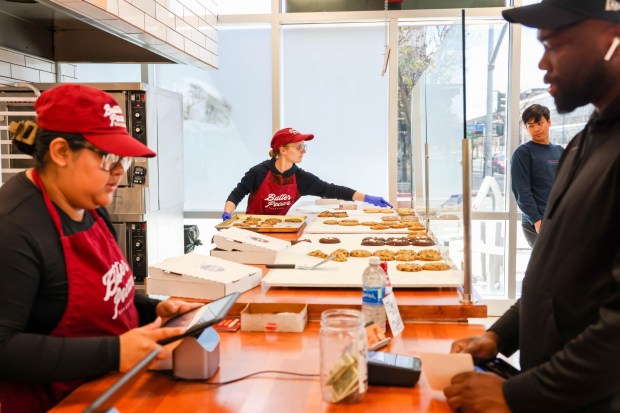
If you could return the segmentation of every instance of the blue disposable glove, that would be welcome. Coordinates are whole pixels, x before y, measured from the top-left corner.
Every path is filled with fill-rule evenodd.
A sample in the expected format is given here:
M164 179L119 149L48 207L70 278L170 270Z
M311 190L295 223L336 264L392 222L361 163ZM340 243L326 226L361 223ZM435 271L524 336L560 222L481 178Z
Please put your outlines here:
M393 208L393 206L381 197L377 197L369 195L365 195L363 200L368 203L373 204L372 205L384 208L387 207Z
M231 218L231 214L227 212L224 212L222 215L222 220L225 221Z

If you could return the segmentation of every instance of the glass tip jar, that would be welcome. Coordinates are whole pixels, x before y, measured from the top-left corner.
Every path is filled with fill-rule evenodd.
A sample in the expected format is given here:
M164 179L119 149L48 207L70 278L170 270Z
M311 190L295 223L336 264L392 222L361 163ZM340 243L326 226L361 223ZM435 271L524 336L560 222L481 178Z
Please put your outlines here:
M334 403L349 402L355 402L361 399L367 390L367 341L364 316L361 311L345 309L335 309L322 312L321 317L320 340L320 356L321 388L323 399L328 402Z

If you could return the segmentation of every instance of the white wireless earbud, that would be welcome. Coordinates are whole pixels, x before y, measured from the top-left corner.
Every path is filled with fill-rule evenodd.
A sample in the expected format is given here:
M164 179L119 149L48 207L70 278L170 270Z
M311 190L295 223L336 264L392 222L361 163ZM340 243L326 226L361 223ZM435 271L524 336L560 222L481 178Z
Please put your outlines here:
M610 61L615 51L620 44L620 37L616 36L613 40L604 58L605 61Z

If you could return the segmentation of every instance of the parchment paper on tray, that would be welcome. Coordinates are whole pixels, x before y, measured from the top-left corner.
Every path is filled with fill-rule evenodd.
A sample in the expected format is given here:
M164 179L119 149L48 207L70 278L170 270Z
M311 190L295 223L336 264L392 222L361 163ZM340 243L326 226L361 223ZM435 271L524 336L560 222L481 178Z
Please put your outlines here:
M303 215L295 216L243 214L235 214L233 217L215 226L215 228L219 230L227 228L236 227L252 231L261 232L298 232L305 223L307 216Z

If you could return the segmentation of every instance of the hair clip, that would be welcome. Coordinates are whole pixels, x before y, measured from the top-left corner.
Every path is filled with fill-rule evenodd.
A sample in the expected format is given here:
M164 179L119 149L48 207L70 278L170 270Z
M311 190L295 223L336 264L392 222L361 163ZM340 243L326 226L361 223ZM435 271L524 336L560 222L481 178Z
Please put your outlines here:
M38 129L38 126L36 122L29 120L23 120L18 122L12 121L9 126L9 132L12 136L12 139L30 146L33 146L35 141Z

